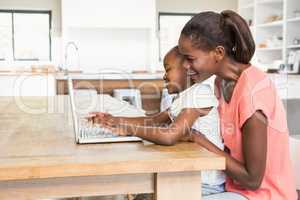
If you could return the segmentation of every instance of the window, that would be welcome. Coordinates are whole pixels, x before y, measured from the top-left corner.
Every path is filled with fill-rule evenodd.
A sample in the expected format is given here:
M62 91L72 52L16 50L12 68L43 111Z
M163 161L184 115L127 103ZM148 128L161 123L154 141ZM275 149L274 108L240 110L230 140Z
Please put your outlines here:
M28 61L47 61L51 60L51 11L30 11L8 10L0 10L0 60Z
M2 12L0 12L0 60L4 60L9 57L12 57L12 27L11 14Z
M159 58L161 62L164 56L170 49L178 44L178 40L182 29L184 26L195 14L183 13L159 13Z

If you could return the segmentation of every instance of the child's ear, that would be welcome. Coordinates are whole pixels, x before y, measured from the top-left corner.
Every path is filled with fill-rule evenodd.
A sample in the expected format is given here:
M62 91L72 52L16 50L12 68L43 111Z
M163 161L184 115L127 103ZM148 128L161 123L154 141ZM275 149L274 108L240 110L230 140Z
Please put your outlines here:
M217 63L223 60L225 56L225 48L222 46L217 46L214 51L214 55L216 63Z

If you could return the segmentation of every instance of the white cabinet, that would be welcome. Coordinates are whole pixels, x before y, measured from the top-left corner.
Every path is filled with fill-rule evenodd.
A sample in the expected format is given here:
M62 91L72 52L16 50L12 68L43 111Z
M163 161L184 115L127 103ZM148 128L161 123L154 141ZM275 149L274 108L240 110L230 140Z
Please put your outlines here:
M300 174L299 174L297 169L299 169L300 167L299 153L300 151L300 135L292 135L294 136L290 136L289 143L290 149L291 161L293 166L294 172L294 177L296 184L296 189L299 191L300 189ZM300 192L298 192L299 195Z
M155 0L89 0L62 0L62 19L64 28L69 27L94 28L96 27L100 28L153 28L155 25L155 19L156 11Z
M300 92L299 94L300 88L300 76L298 75L293 75L277 74L273 74L271 75L270 76L271 80L274 82L278 93L282 100L283 99L300 99Z
M23 74L19 75L1 75L0 78L0 85L2 86L0 92L0 96L53 96L56 94L55 89L55 79L53 75L38 75L26 74Z
M258 63L258 67L265 66L265 68L278 68L274 61L279 60L284 63L286 63L290 51L300 50L300 46L299 42L300 38L300 0L239 0L239 12L246 20L250 26L257 46L254 61Z

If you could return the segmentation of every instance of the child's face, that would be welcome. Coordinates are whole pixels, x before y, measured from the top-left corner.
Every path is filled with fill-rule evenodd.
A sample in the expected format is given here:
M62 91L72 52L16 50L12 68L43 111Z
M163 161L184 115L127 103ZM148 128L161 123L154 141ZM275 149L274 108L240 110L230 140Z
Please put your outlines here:
M187 86L187 72L186 70L182 65L181 59L178 59L166 58L164 62L165 73L163 77L166 83L166 87L168 91L169 94L178 93L184 90Z

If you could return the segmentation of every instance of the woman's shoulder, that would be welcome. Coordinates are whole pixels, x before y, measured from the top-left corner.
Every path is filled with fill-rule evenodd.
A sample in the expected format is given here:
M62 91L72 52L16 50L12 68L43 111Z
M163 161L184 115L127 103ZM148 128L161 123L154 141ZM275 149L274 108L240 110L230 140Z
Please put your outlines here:
M238 89L240 93L254 93L259 90L268 90L273 88L273 85L271 80L265 72L254 66L251 66L244 71L238 81Z
M263 71L257 67L252 65L247 69L245 71L245 75L249 80L247 81L257 82L255 81L263 80L269 77L268 76L264 71Z

